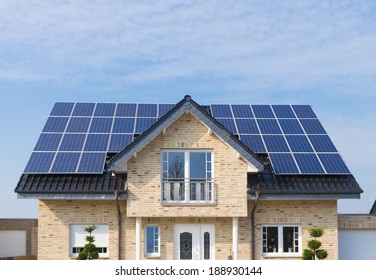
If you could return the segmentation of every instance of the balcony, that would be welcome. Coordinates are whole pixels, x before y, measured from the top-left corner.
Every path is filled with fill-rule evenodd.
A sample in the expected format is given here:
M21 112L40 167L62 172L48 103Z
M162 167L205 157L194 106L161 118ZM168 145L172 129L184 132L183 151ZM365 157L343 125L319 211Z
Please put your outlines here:
M214 183L212 179L201 180L185 179L179 179L177 180L168 180L162 182L162 204L185 204L183 203L192 204L214 204L214 196L213 191Z

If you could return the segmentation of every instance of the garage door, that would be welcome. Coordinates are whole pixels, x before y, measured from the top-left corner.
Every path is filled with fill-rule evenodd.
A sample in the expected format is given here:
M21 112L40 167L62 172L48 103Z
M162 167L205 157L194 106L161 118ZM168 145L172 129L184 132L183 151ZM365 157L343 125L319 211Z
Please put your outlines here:
M376 260L376 230L339 230L339 259L346 260Z
M18 230L0 230L0 257L26 256L26 231Z

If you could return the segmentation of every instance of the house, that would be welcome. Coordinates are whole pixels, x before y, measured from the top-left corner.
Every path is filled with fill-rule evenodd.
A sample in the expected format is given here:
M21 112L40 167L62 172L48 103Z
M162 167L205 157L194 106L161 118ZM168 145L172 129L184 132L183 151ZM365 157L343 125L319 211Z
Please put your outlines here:
M315 226L324 228L323 246L329 253L328 259L338 259L338 227L337 200L359 198L362 191L309 105L200 105L186 95L178 104L87 103L56 103L15 190L19 198L39 199L38 259L74 259L85 243L84 225L96 225L95 236L101 259L236 259L300 259L309 238L308 229Z

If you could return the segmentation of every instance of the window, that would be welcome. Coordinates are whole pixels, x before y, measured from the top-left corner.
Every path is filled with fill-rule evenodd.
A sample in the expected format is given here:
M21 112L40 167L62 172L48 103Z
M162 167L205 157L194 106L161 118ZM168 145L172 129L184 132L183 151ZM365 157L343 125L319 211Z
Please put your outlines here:
M79 225L70 225L70 257L74 257L78 256L79 252L83 250L84 245L87 244L86 238L89 234L84 230L87 227L92 225L90 224L81 224ZM95 244L99 252L99 257L104 258L108 257L109 237L109 225L95 225L97 228L91 233L95 238Z
M212 151L195 151L191 150L189 151L166 151L162 152L162 168L162 199L163 203L185 203L213 203L213 166Z
M159 243L160 245L160 240L159 236L160 236L159 226L155 225L149 225L145 227L145 256L148 257L159 257L160 255L160 248Z
M265 256L279 256L283 255L288 256L300 256L302 251L301 246L301 227L296 225L273 225L269 226L262 226L262 254Z

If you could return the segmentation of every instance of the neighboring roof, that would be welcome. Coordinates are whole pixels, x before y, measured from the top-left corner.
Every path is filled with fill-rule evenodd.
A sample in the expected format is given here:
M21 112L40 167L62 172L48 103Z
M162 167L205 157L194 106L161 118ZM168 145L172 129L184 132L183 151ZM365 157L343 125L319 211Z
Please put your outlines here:
M14 192L25 194L40 193L47 193L51 194L62 193L76 194L83 193L89 194L91 193L95 194L102 193L104 194L109 193L113 194L115 190L124 190L126 180L125 176L119 175L112 176L111 172L102 174L87 175L79 174L61 174L57 175L51 174L23 174L20 179Z
M371 209L369 214L374 215L376 215L376 199Z
M216 134L220 138L239 153L244 159L253 165L261 172L263 169L263 163L255 153L254 153L238 139L220 123L198 104L189 97L191 96L187 95L177 105L166 114L143 133L124 149L111 159L109 165L111 170L115 172L119 167L133 156L157 136L177 119L188 111L197 118Z

